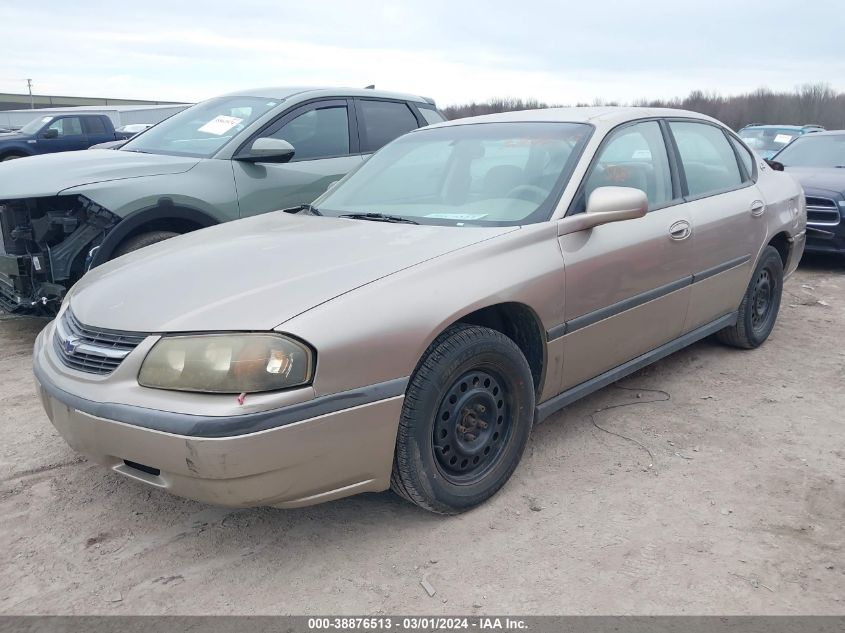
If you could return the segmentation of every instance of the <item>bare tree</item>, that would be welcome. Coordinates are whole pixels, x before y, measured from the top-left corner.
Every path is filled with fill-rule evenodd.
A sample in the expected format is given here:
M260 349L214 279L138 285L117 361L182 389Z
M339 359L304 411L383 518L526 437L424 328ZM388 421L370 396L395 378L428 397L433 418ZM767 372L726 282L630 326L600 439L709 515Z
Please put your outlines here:
M775 92L767 88L760 88L744 94L726 97L715 93L706 93L699 90L691 92L686 98L664 99L640 99L633 101L631 105L643 107L672 107L699 112L713 117L736 129L752 123L769 124L818 124L830 129L845 129L845 93L835 91L828 84L806 84L791 92ZM550 107L534 99L510 98L494 98L486 102L452 106L444 108L444 114L451 119L490 113ZM608 102L596 97L591 104L580 102L576 106L601 105L619 105L618 102Z

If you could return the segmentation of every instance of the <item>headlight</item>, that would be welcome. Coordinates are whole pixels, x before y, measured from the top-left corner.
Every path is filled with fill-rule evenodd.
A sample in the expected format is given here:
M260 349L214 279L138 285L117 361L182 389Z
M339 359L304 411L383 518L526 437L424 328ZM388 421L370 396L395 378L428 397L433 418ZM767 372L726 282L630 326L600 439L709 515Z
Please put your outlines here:
M311 350L303 344L285 336L273 334L214 334L187 336L166 336L156 343L143 362L138 380L142 386L173 390L218 393L250 393L277 390L307 384L312 379L313 357Z

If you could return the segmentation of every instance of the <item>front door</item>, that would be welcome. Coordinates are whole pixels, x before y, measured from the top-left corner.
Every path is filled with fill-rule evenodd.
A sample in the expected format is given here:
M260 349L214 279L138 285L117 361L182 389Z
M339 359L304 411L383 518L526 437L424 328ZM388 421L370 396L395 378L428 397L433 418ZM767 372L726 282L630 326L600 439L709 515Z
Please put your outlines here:
M363 161L357 150L357 137L350 125L350 114L347 99L338 99L317 102L303 106L283 115L256 137L268 137L286 140L293 145L295 152L293 159L287 163L232 161L240 208L241 217L249 216L309 203L325 192L330 184L339 179Z
M57 118L43 130L37 142L39 153L49 153L80 150L88 148L88 139L79 116L69 116ZM50 129L51 138L46 138L45 134Z
M562 391L573 387L681 336L690 295L693 223L689 211L682 202L677 177L673 175L665 142L665 126L654 119L625 125L612 132L604 142L585 180L572 212L583 212L591 192L601 186L622 186L638 188L646 192L650 211L642 218L599 226L590 230L559 237L565 268L565 312Z
M766 231L764 200L753 181L754 168L753 157L742 146L715 124L680 120L670 121L669 126L678 149L682 187L695 229L695 244L692 258L693 278L689 311L684 329L689 332L736 310L750 278L759 244L764 243Z

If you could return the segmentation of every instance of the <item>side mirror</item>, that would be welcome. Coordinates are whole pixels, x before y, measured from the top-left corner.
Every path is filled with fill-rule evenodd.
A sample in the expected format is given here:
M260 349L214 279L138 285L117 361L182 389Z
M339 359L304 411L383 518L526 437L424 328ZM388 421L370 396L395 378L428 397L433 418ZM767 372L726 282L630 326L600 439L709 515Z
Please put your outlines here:
M771 169L775 171L784 171L785 167L781 162L771 159L764 159Z
M589 197L586 212L564 218L558 222L558 236L593 228L599 225L639 218L646 215L648 208L648 200L645 192L635 188L625 187L606 186L595 189Z
M262 137L255 140L249 148L243 153L235 157L236 160L248 162L262 162L285 163L290 161L293 157L295 153L295 148L288 142L284 140L266 137Z
M59 133L57 129L53 128L47 128L43 133L43 138L48 139L53 139L58 137Z

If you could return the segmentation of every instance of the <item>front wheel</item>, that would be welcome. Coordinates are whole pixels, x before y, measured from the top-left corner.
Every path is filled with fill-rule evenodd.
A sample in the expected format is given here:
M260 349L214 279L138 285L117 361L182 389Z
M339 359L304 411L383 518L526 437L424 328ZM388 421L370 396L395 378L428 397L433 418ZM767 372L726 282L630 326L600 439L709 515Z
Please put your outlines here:
M172 231L159 230L139 234L129 238L118 245L111 258L119 257L126 254L171 238L180 234Z
M533 421L535 395L530 367L517 345L502 333L483 327L461 324L449 328L431 344L410 380L406 394L398 432L391 487L399 495L428 510L443 514L456 514L480 504L498 491L510 477L523 454Z
M766 246L750 281L739 308L737 323L717 333L717 338L722 342L735 347L750 349L758 347L768 338L775 324L780 306L783 287L783 264L779 253L773 246Z

